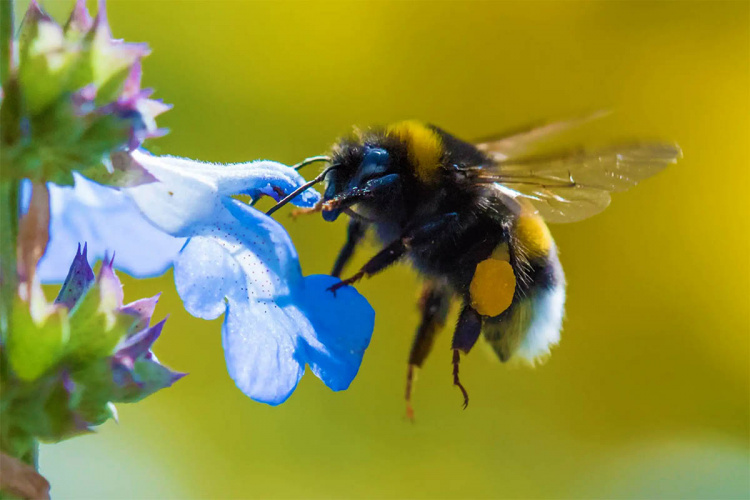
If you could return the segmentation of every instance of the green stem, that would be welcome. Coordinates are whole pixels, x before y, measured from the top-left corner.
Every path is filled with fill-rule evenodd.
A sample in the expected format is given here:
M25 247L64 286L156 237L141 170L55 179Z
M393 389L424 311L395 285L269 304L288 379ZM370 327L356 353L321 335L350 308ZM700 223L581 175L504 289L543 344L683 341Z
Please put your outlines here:
M0 451L20 460L38 470L38 458L39 442L31 435L16 427L6 425L2 426L2 431L0 434Z
M12 41L14 33L13 0L0 0L0 83L4 84L10 72L11 64L11 60L13 56L12 51Z
M17 181L10 180L0 182L0 344L4 344L7 339L11 309L18 286L17 261L18 215L19 203L19 185ZM0 164L0 169L5 168L5 165Z

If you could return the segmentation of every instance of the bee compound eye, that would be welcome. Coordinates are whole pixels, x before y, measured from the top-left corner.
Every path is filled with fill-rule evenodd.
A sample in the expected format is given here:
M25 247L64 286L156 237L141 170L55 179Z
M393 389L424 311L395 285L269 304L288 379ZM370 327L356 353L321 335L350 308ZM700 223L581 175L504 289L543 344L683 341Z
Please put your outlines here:
M337 193L337 188L336 184L335 179L332 179L328 181L328 183L326 189L324 193L324 200L329 200L333 198Z
M362 163L365 165L371 165L382 166L386 164L389 157L389 153L384 149L380 148L368 147L365 152Z

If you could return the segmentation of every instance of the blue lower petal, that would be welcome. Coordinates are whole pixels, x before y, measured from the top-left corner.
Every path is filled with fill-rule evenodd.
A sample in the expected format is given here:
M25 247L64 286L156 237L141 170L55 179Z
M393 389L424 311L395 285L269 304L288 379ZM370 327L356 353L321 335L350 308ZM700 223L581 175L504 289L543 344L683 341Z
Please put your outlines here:
M285 230L277 222L245 204L225 198L222 211L216 213L211 225L197 231L175 262L175 280L178 291L190 313L202 318L214 318L226 312L222 333L228 371L240 389L253 400L273 405L280 404L292 394L307 364L333 391L346 389L356 375L373 329L374 312L365 299L350 287L340 290L335 297L326 289L339 280L329 276L313 276L302 278L296 252Z
M225 298L231 294L233 288L245 280L242 270L234 256L223 247L217 239L206 237L193 237L188 242L174 263L174 276L176 288L187 311L194 316L208 320L217 318L225 312L227 306Z
M50 239L46 254L40 262L38 272L42 282L60 282L64 280L70 263L75 254L78 244L86 242L88 246L88 254L92 262L103 259L105 255L116 254L114 267L136 277L149 277L161 275L169 268L186 240L170 236L151 225L127 196L118 190L99 185L75 174L75 187L60 187L49 183L51 210Z
M246 301L241 298L240 302L230 299L222 331L222 338L228 372L241 391L253 400L275 406L286 401L295 389L304 372L304 361L298 359L294 329L296 325L288 320L280 309L273 304Z
M310 322L314 337L307 339L306 359L312 371L332 390L338 391L347 389L357 374L366 349L369 345L374 325L375 312L366 299L352 287L345 287L337 291L335 296L327 289L340 280L329 275L313 275L305 278L302 289L298 291L297 306Z

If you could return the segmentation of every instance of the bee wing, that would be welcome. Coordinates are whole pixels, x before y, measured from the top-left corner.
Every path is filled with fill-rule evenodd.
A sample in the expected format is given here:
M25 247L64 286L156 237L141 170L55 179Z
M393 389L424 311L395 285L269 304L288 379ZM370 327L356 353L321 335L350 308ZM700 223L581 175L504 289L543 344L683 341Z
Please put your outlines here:
M523 154L532 144L551 137L557 134L584 124L588 122L608 115L609 111L599 111L589 115L561 121L537 124L497 136L478 140L474 145L481 151L497 162L503 161L512 156Z
M682 157L678 145L668 144L643 143L618 146L591 152L575 151L542 157L531 157L501 161L489 166L465 168L466 175L475 182L482 184L493 184L504 195L512 198L528 200L546 221L556 223L578 221L599 213L609 205L611 192L627 190L642 180L659 172Z

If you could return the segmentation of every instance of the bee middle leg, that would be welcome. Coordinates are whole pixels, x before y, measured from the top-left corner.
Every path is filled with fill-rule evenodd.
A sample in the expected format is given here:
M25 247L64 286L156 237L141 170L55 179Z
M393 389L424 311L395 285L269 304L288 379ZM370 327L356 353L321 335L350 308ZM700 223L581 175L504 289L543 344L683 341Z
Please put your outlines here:
M357 245L362 239L366 232L367 224L360 220L353 218L350 219L347 231L347 239L344 245L341 249L334 265L331 275L338 278L346 265L352 256Z
M421 322L414 338L409 357L405 395L408 418L413 419L414 415L411 400L413 384L416 370L421 367L424 361L431 351L436 336L445 323L450 305L451 293L444 284L434 281L425 284L419 303L419 308L422 314Z

